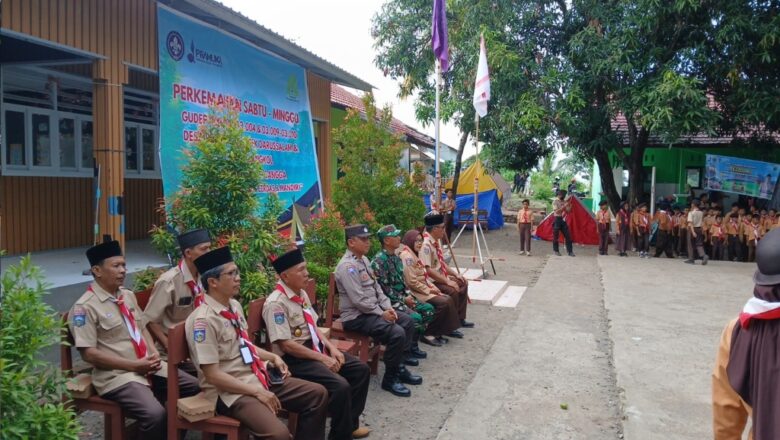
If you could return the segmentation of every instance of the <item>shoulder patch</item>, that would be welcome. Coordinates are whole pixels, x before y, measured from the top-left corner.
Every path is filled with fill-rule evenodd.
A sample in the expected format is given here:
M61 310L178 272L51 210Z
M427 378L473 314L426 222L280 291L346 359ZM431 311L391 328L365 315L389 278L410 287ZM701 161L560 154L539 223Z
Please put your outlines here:
M353 274L354 274L358 271L357 270L354 266L349 265L347 268L348 273Z
M430 248L426 246L424 246L423 249L422 249L425 254L430 254Z
M193 338L195 342L200 343L205 341L206 337L206 332L207 324L205 319L196 319L193 325Z
M280 311L275 311L273 314L275 324L280 325L284 323L285 321L285 315L283 311L279 310Z
M408 257L404 260L404 264L409 266L414 265L414 259L410 257Z
M80 305L76 305L73 309L72 318L72 324L76 327L80 327L86 325L86 309Z

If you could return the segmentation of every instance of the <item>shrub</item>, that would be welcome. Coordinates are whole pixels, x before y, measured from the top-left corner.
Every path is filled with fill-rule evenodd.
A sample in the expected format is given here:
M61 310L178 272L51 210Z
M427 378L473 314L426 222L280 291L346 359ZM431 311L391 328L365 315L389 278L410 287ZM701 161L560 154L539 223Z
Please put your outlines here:
M159 269L150 266L145 269L134 274L133 275L133 292L141 292L153 286L156 281L163 271Z
M346 249L344 229L345 225L340 213L334 209L331 204L326 204L324 211L313 218L311 223L305 229L306 242L304 250L307 262L307 266L310 276L315 279L317 286L317 296L320 307L327 300L329 277Z
M27 255L19 264L6 267L2 277L2 313L0 317L0 413L0 438L5 440L66 439L78 439L79 426L74 411L66 407L61 398L65 392L65 380L58 368L40 359L41 351L48 347L60 344L64 329L62 319L42 299L47 287L39 268L33 265Z

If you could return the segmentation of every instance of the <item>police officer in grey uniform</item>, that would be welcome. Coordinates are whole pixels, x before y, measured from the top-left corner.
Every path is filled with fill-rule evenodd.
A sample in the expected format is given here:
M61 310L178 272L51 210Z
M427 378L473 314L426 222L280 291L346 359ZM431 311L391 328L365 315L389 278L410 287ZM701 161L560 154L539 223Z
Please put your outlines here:
M381 385L382 389L386 390L397 396L408 397L412 392L402 384L418 385L422 383L422 377L413 374L403 365L404 361L411 364L417 360L408 355L415 330L413 321L407 314L394 310L389 299L385 296L370 267L370 262L365 256L370 248L370 234L366 225L359 224L345 228L347 250L336 267L335 278L340 300L340 318L346 330L368 335L386 345L384 356L385 372Z

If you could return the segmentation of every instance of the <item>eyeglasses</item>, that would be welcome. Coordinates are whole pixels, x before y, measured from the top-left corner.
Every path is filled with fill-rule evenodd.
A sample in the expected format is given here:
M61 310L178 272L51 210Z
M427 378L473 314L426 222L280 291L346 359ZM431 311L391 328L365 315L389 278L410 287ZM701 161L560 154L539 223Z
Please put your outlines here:
M221 273L220 276L225 275L226 275L235 279L239 277L240 275L240 271L237 267L236 269L226 272Z

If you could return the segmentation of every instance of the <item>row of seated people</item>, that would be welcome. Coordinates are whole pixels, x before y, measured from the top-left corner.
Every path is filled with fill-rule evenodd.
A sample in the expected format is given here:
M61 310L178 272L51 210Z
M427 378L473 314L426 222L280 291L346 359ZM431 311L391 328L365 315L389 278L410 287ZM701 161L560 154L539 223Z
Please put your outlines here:
M331 415L330 439L364 438L370 431L358 423L365 406L369 376L368 366L350 354L344 353L316 327L318 318L304 289L310 279L303 256L297 248L272 261L279 278L274 290L268 297L262 312L273 351L267 351L255 345L248 333L248 323L236 298L242 279L228 248L211 249L211 238L206 230L194 230L178 236L183 260L158 278L146 309L140 310L133 293L123 288L126 273L125 260L118 242L110 241L90 248L87 253L94 281L69 311L69 327L82 358L92 365L92 386L102 398L116 402L131 417L137 420L139 439L166 439L166 410L163 401L167 384L166 356L169 330L184 322L186 339L192 362L179 364L178 383L181 398L201 393L218 414L235 418L257 438L290 439L289 428L276 417L281 408L296 414L295 439L325 439L326 417ZM365 256L370 246L370 235L364 224L346 228L347 250L334 273L340 297L341 320L345 329L363 333L385 345L382 388L402 397L412 394L403 384L422 384L422 378L411 373L403 364L414 365L427 355L415 345L423 323L414 324L413 319L385 295ZM436 269L448 283L438 290L427 278L432 266L425 267L423 277L434 296L448 296L442 292L447 288L466 299L465 280L449 274L443 259L436 258ZM394 227L380 231L387 253L399 235ZM455 306L451 298L435 311L451 321ZM439 326L435 318L427 326L438 337L444 331L454 333L453 324ZM444 229L438 224L425 227L435 235ZM458 323L470 326L465 317Z

